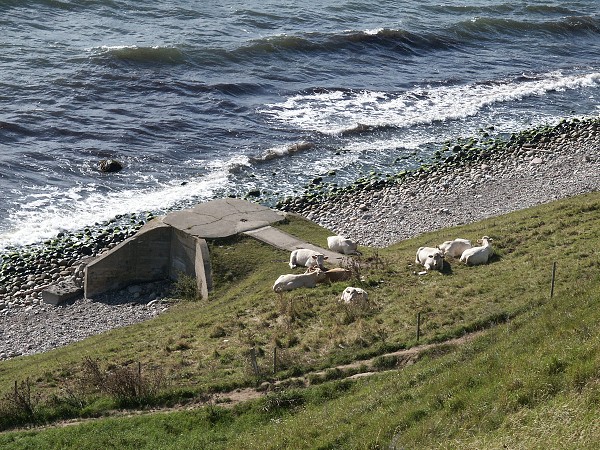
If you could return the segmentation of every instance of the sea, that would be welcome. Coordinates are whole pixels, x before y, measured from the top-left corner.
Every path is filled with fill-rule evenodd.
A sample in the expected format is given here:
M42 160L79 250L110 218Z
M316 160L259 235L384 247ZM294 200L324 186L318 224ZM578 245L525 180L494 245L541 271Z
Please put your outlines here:
M507 134L568 118L600 115L600 1L410 0L332 0L160 1L120 0L0 0L0 252L14 247L34 245L65 231L74 231L127 214L149 212L160 214L218 197L252 195L267 206L284 197L300 195L315 177L342 187L370 173L390 174L419 166L447 141L480 133ZM97 163L105 159L117 159L125 167L118 173L100 173Z

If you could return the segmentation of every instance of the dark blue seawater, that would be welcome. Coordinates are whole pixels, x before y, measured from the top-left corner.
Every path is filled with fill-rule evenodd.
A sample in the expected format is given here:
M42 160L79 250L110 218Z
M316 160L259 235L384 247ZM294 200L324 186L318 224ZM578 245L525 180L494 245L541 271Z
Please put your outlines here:
M241 195L257 189L270 198L298 193L316 176L343 185L373 170L388 173L416 166L448 139L477 134L479 129L494 126L494 132L507 133L567 117L597 116L600 112L600 3L596 1L379 1L213 1L145 2L130 0L0 0L0 248L39 242L64 230L74 230L126 213L142 211L160 212L228 194ZM104 158L115 158L125 163L125 170L115 174L99 174L96 163Z

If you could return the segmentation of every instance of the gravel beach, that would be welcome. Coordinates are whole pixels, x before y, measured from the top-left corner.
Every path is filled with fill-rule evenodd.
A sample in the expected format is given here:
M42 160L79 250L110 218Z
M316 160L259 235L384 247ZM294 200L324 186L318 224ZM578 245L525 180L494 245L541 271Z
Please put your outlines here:
M428 170L411 172L399 182L390 181L357 189L347 189L318 202L297 198L280 205L284 210L298 213L335 232L356 240L363 246L383 247L428 231L472 222L559 199L600 189L600 118L565 122L548 133L535 136L532 141L510 143L500 152L492 152L484 158L471 158L457 164L437 164ZM0 307L0 360L47 351L114 328L146 320L166 310L168 304L163 300L169 291L166 283L156 284L137 286L105 296L94 301L80 297L58 307L42 303L39 290L15 302L5 290ZM81 282L81 263L77 263L61 271L66 278L73 276Z
M591 120L568 127L555 137L542 137L538 143L509 146L504 152L494 154L482 161L468 162L458 168L443 166L428 173L416 174L406 178L401 184L391 183L376 190L366 189L344 193L317 204L291 204L288 210L298 213L335 232L357 241L360 245L382 247L430 231L476 221L559 199L600 189L600 120Z
M93 300L80 297L68 301L58 306L49 305L42 302L22 307L17 306L5 309L0 316L0 360L43 352L66 345L109 330L148 320L167 310L169 304L162 298L168 290L168 286L164 281L140 286L131 286L123 291L106 294Z

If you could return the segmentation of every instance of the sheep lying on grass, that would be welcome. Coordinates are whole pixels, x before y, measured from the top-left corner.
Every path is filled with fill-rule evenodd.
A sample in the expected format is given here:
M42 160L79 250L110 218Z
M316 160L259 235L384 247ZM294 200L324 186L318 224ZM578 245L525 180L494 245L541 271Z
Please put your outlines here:
M342 236L337 235L327 237L328 248L333 251L343 254L348 255L362 255L357 249L357 244L353 241L349 239Z
M442 251L444 256L449 256L454 258L458 258L462 255L465 250L472 248L472 245L470 240L459 238L450 241L446 241L437 247Z
M443 257L442 251L438 248L428 247L421 247L417 250L415 262L416 263L424 266L426 270L442 270L444 262Z
M481 246L473 247L464 251L460 257L460 261L470 266L477 265L486 264L493 253L493 250L491 245L492 239L487 236L483 236L481 240L478 240L478 243L482 244Z
M324 281L326 279L325 272L319 268L315 268L302 274L285 274L278 277L272 288L276 293L280 293L304 287L309 288L314 288L318 282Z
M291 252L290 256L289 265L292 269L298 266L305 267L318 267L322 269L324 268L324 261L329 258L316 251L308 249L298 249Z

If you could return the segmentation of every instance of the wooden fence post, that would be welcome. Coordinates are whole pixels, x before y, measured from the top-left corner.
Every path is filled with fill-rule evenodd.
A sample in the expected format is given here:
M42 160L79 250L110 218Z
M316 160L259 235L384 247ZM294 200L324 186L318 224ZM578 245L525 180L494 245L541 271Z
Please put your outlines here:
M141 372L142 370L140 361L138 361L137 370L137 384L138 382L137 391L137 395L142 395L143 388L142 387L142 379Z
M250 350L251 363L256 376L257 377L259 377L259 369L257 364L256 355L256 351L254 347L253 346Z
M551 287L550 298L553 298L555 282L556 268L557 264L555 261L553 264L552 272Z

